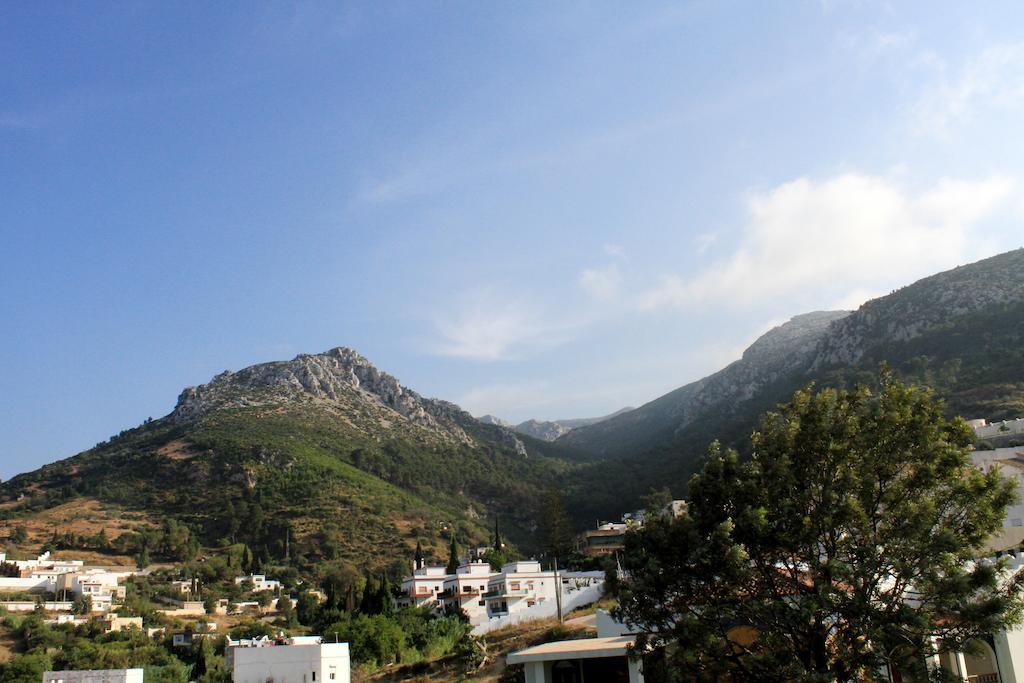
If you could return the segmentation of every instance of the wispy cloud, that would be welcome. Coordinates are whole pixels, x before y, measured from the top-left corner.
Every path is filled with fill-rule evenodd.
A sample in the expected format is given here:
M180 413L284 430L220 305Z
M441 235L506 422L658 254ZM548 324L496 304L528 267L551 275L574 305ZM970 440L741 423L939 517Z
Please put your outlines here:
M570 339L579 322L558 316L541 307L527 303L527 297L519 295L500 295L492 289L482 288L460 299L452 311L435 316L434 327L439 339L432 346L431 351L437 355L480 361L495 361L519 358L542 349L559 345Z
M944 179L923 192L911 193L887 178L848 173L822 182L802 178L747 198L749 218L733 254L694 276L670 274L640 297L640 307L647 310L678 307L706 307L749 308L784 297L801 297L809 293L832 292L850 306L849 292L882 294L893 286L972 259L988 249L979 222L1007 204L1015 183L1001 176L975 181Z
M622 276L616 263L605 267L584 269L581 273L578 280L580 286L591 298L604 302L609 302L617 297L622 280Z
M1024 105L1024 43L992 46L966 60L960 67L951 70L944 61L929 53L927 61L939 74L934 84L926 88L912 108L913 129L919 134L947 137L953 126L970 120L984 111L991 109L1016 109Z

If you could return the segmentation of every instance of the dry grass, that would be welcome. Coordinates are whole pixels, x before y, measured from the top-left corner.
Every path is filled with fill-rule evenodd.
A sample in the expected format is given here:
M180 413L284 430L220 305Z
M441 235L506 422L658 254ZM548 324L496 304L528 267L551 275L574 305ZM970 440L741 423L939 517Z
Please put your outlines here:
M144 514L127 512L116 506L104 504L94 499L79 498L43 511L24 519L6 521L0 525L0 536L8 537L15 525L24 525L28 533L28 540L14 549L23 555L33 555L43 543L50 539L55 530L59 533L70 532L77 535L93 536L103 529L108 539L112 540L123 534L154 523ZM90 564L109 565L132 564L131 558L86 551L75 550L54 552L54 557L80 559Z
M487 647L488 660L484 668L470 674L463 671L450 657L437 660L433 662L402 666L390 666L368 675L354 669L352 678L355 683L396 683L400 681L415 681L421 683L439 683L456 680L462 675L464 679L486 683L496 683L503 673L507 654L544 642L577 637L589 637L593 635L592 631L567 625L560 625L556 619L547 619L509 627L483 636Z
M158 449L155 454L171 460L185 460L193 458L196 454L187 442L180 440L173 440Z

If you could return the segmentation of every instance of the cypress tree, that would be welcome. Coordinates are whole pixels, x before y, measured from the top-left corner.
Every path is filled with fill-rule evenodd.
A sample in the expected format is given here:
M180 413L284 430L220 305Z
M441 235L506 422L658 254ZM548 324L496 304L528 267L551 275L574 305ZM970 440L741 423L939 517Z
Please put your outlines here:
M451 539L448 563L446 569L447 573L451 574L455 573L460 563L459 560L456 540L453 532Z
M422 568L424 559L421 545L418 539L417 541L414 558L414 568L418 569Z
M376 613L376 599L377 587L373 578L367 573L365 577L365 583L360 602L359 609L360 612L368 615Z
M499 520L497 515L495 519L494 542L494 551L500 551L503 545L500 534L499 527Z
M379 613L385 615L391 615L393 612L392 591L390 582L386 572L382 577L378 594Z
M345 597L345 603L344 608L347 613L351 614L355 612L356 608L355 586L354 582L348 584L348 586Z

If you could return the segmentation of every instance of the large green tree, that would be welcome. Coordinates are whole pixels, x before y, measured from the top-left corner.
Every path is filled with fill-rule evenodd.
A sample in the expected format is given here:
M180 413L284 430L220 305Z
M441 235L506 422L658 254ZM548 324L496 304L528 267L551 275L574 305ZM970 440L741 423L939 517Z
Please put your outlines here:
M543 549L550 562L566 561L573 548L573 527L567 511L564 499L560 490L554 486L549 486L545 491L540 502L540 508L538 512L540 537L543 544Z
M652 634L638 639L638 648L663 655L666 670L679 677L726 675L745 680L848 681L890 665L924 677L927 656L962 649L970 640L1018 621L1022 609L1020 580L995 562L975 561L987 539L1000 528L1007 507L1015 498L1014 484L995 471L984 473L972 466L967 453L972 434L962 419L944 420L942 404L928 390L899 383L884 370L877 389L798 391L791 402L766 415L752 442L752 457L746 461L714 444L702 471L689 483L689 513L677 520L655 519L641 531L627 535L622 576L611 583L620 601L618 615Z

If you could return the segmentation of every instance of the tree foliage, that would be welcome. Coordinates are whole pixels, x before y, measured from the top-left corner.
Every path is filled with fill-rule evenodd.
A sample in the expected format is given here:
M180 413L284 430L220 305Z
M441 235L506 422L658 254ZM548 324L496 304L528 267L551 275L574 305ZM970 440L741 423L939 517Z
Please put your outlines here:
M964 421L943 419L943 407L928 390L900 384L883 371L879 390L802 390L776 412L767 414L753 440L752 459L742 463L735 452L712 446L702 471L689 482L689 513L678 520L654 519L640 532L628 534L622 564L626 576L612 582L620 601L617 615L653 634L639 639L639 646L664 655L669 669L681 676L730 674L740 680L850 681L888 664L922 675L927 655L962 649L973 639L1018 621L1021 611L1020 578L1007 576L999 562L973 561L990 535L1000 528L1007 506L1015 500L1014 485L995 471L984 473L972 467L966 450L972 435Z
M540 525L540 535L542 540L544 553L552 563L560 561L564 562L572 552L574 535L573 528L562 493L556 486L549 486L545 491L542 497L538 514Z

